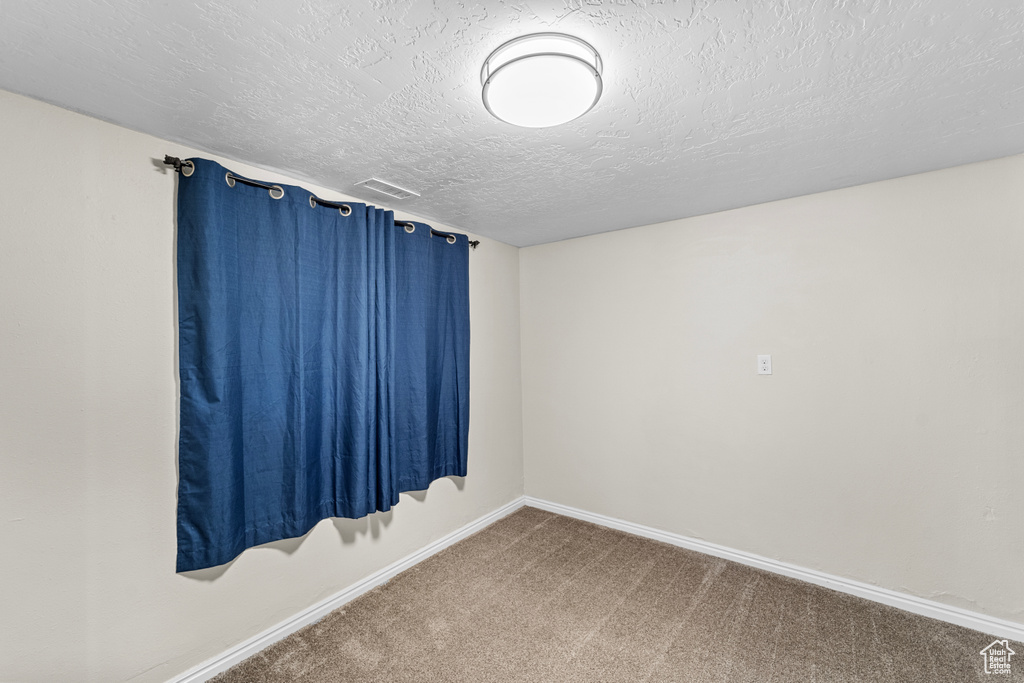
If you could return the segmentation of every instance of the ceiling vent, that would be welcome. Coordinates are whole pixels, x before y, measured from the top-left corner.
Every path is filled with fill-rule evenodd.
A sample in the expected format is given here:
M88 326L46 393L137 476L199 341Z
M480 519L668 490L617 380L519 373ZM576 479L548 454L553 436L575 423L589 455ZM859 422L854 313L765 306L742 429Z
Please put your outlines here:
M407 199L413 197L420 197L418 193L397 186L382 180L375 178L370 179L357 183L356 187L364 187L369 189L396 199Z

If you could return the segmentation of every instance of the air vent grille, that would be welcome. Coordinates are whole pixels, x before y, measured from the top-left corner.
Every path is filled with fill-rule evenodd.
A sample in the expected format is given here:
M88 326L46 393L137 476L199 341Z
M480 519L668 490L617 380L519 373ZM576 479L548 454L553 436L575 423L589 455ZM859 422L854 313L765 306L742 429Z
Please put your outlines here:
M369 189L396 199L407 199L413 197L420 197L418 193L397 186L377 178L371 178L355 184L357 186Z

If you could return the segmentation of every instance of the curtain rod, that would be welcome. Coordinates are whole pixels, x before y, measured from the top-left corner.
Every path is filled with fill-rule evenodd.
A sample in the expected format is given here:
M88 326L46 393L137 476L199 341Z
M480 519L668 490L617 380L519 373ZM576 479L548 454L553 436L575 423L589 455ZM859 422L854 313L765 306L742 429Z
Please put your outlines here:
M226 177L228 184L233 187L235 182L239 182L245 185L267 189L273 198L280 199L285 191L278 185L269 185L237 176L229 172ZM165 155L163 163L174 168L174 171L188 177L194 172L194 164L188 160L184 161L177 157ZM351 208L346 204L327 201L310 194L310 205L314 208L318 205L338 209L340 214L347 217L351 212ZM446 238L449 242L454 243L455 239L454 235L437 231L431 228L430 234ZM395 225L402 227L408 232L412 232L415 228L414 223L402 221L395 221ZM475 250L479 244L479 240L468 241L469 246ZM281 195L274 195L275 190L279 191Z

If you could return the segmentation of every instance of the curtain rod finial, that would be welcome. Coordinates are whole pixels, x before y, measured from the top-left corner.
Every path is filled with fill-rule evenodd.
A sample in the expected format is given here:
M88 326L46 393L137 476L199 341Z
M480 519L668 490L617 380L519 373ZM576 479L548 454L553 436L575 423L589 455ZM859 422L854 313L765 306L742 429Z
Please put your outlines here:
M187 177L191 176L194 172L195 166L193 162L188 160L183 161L179 158L168 155L165 155L163 162L165 164L173 167L175 171Z

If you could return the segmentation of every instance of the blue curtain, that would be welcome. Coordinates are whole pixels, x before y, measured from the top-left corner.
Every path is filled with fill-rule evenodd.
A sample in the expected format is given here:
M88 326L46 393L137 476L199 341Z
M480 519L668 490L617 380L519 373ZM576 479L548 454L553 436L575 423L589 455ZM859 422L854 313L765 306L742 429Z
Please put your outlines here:
M177 571L187 571L226 563L250 546L304 534L325 517L357 518L394 506L401 491L424 489L436 477L466 475L469 409L468 241L466 235L454 235L454 242L421 223L411 232L395 224L392 212L357 203L345 203L350 212L311 203L309 191L285 185L283 198L274 199L266 188L226 182L226 169L209 160L193 159L194 174L179 177L177 263L179 320L180 408Z

